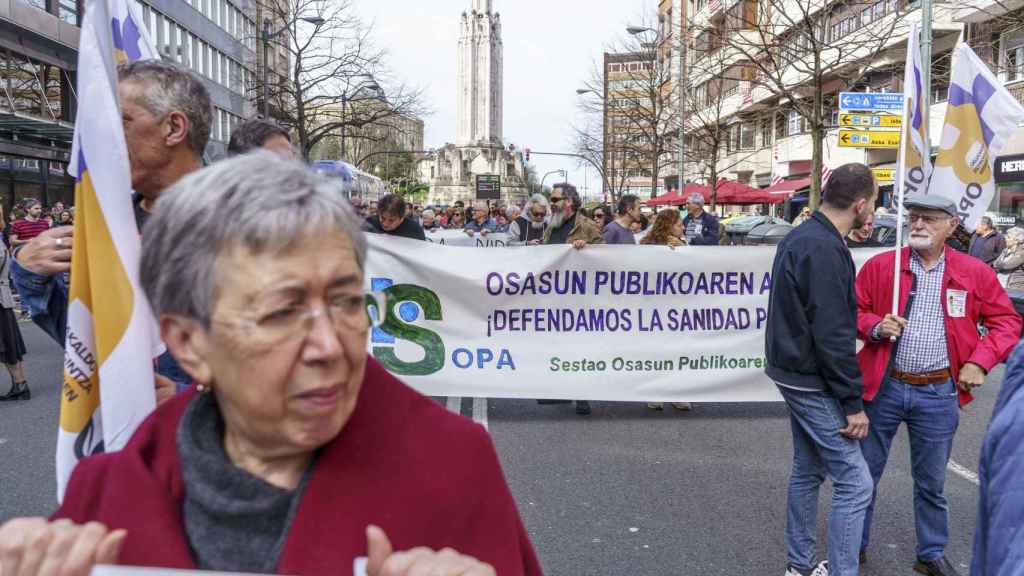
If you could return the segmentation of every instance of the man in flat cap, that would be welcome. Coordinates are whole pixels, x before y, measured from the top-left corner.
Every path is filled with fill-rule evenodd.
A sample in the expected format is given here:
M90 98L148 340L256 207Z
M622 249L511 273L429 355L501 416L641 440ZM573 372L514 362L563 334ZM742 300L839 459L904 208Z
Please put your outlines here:
M991 268L981 261L946 247L945 242L959 224L954 203L934 195L912 195L903 202L908 211L909 245L901 250L899 316L892 315L895 251L877 255L866 263L856 279L858 335L865 345L858 357L863 377L865 410L872 425L861 446L877 489L893 439L901 423L906 423L910 441L917 543L915 572L938 576L957 575L957 571L944 554L949 535L948 504L943 492L945 475L962 406L973 400L971 390L983 384L988 371L1007 357L1020 336L1021 321ZM874 502L873 498L865 519L860 562L866 561ZM989 331L981 340L977 326L981 322Z

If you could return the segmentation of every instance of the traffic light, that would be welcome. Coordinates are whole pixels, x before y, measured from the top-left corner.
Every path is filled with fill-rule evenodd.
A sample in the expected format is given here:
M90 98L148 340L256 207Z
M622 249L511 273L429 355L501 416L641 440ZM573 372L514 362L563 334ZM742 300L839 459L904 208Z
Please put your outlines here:
M530 148L526 148L524 149L525 161L528 162L530 161Z

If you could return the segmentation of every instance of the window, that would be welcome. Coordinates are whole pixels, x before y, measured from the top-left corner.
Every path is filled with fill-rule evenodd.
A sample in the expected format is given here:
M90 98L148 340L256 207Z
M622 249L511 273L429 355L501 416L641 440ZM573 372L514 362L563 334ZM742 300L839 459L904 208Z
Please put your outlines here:
M755 125L752 123L743 123L740 128L740 144L739 149L748 150L754 149L756 145L755 140Z
M796 110L788 112L787 127L787 135L791 136L799 134L803 131L803 125L802 118Z
M229 120L230 114L225 111L221 111L223 112L220 119L221 126L220 127L221 141L227 141L229 137L230 133Z
M190 66L194 72L200 72L201 68L201 41L195 36L190 34L191 48L191 61Z
M59 0L58 9L59 7L59 17L65 22L77 26L81 25L80 17L76 0Z
M1006 50L1004 54L1004 63L1003 67L1006 75L1006 81L1010 82L1021 79L1023 75L1021 68L1022 60L1021 56L1024 51L1024 47L1015 47Z
M760 121L761 143L761 147L764 148L771 146L772 142L771 120L769 118L765 118Z
M47 11L46 0L22 0L29 5L44 11Z

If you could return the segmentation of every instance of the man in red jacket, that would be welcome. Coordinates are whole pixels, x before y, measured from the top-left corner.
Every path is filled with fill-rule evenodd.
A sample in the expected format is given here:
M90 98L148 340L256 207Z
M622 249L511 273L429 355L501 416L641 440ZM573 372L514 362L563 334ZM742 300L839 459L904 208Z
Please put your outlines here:
M866 343L858 357L863 377L865 410L873 426L861 446L876 487L882 475L892 441L901 423L906 423L910 439L917 543L915 572L938 576L958 574L943 552L948 540L948 503L943 492L946 469L959 419L959 408L972 400L971 390L983 384L988 371L1006 358L1019 338L1021 321L991 268L978 260L944 246L959 224L955 203L937 196L914 195L903 202L908 211L909 245L901 251L899 316L892 315L895 252L888 252L870 259L857 276L858 335ZM867 511L861 548L861 562L866 558L874 500ZM984 338L979 337L979 322L989 330Z

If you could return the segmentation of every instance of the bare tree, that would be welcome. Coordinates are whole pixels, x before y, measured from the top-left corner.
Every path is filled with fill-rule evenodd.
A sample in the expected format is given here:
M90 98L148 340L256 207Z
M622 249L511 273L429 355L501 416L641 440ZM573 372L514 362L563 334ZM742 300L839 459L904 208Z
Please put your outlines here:
M839 91L851 89L869 73L886 68L892 69L895 59L885 63L881 56L906 36L905 0L842 0L835 2L824 0L741 0L726 12L724 18L710 19L702 26L693 26L697 47L707 53L721 51L726 57L749 70L744 79L754 89L766 90L776 103L783 103L801 117L805 131L810 133L812 141L811 184L810 206L816 207L820 201L824 143L832 118L824 109Z
M258 77L251 88L257 98L267 94L273 113L281 122L294 128L301 153L307 158L318 143L333 135L344 137L351 131L399 116L419 117L427 113L421 89L411 87L394 78L387 66L386 51L375 47L372 41L372 28L364 23L357 13L353 0L260 0L265 16L284 28L270 42L270 49L284 52L289 58L289 75L286 79L270 73L266 86Z
M622 193L630 173L650 174L652 198L656 192L661 168L671 162L675 145L678 118L672 88L672 66L660 55L668 49L667 43L651 35L625 35L607 47L604 62L594 69L585 85L579 106L586 119L582 126L574 127L576 137L575 148L580 157L597 159L600 155L601 174L606 187L615 199Z

